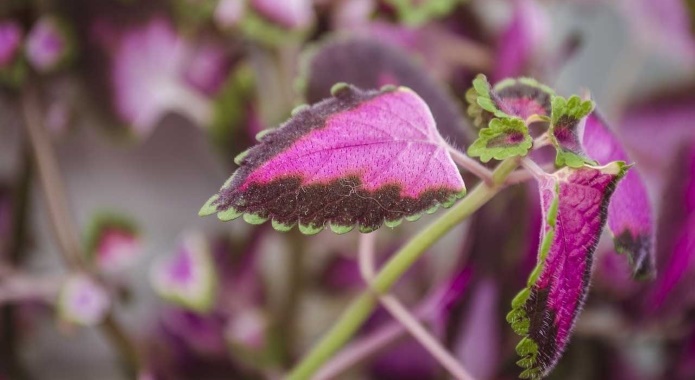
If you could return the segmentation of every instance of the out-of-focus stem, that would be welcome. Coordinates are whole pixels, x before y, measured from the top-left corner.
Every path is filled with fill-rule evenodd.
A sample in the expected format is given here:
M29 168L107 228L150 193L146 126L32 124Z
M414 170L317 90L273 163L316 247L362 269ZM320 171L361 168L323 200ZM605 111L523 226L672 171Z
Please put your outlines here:
M78 238L75 233L76 229L72 223L66 202L66 196L64 192L64 185L60 176L52 145L43 127L37 96L33 88L27 88L23 95L22 102L25 124L32 147L39 180L44 194L49 220L64 259L72 269L85 267L82 258L79 254L81 250Z
M8 259L7 265L16 266L21 259L26 247L29 204L33 170L32 157L27 144L23 144L20 165L17 179L13 186L11 239L7 247ZM4 337L0 342L0 357L4 358L2 361L6 367L5 369L11 378L22 379L27 377L18 357L17 342L17 329L15 323L15 306L11 304L1 306L2 331L0 335Z
M22 108L29 139L31 143L35 163L48 211L48 216L63 258L67 265L73 270L90 272L90 268L83 259L82 248L78 239L77 231L69 212L64 187L57 163L55 152L45 129L42 125L41 110L39 106L38 94L32 86L28 84L22 95ZM113 345L120 353L128 368L128 373L134 376L139 367L139 359L136 348L122 327L117 322L112 313L108 313L104 322L100 326Z
M369 316L376 306L377 302L374 292L383 294L388 291L393 285L412 265L431 246L455 226L480 208L496 195L504 186L506 178L519 164L518 158L512 158L504 161L492 172L492 184L481 183L468 194L464 199L434 222L420 232L394 255L374 278L373 287L362 292L350 305L334 325L294 369L288 376L289 379L308 379L341 347L350 339Z
M441 344L437 339L426 330L413 314L394 296L390 294L377 295L380 303L433 357L437 361L458 380L472 380L473 378L463 367ZM375 249L375 233L360 235L359 254L359 264L363 278L370 288L372 283L375 271L374 255Z

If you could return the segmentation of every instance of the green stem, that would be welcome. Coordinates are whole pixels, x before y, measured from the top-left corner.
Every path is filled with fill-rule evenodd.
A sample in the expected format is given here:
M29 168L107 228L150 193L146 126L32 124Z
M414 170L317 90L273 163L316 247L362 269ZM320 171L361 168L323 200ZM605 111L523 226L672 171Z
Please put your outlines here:
M459 223L471 215L496 195L504 186L506 178L519 164L519 158L512 158L504 161L496 168L492 175L492 184L481 183L474 189L459 203L433 223L420 232L394 255L375 277L372 289L365 290L357 297L334 325L294 369L288 376L288 379L299 380L308 379L339 349L351 338L369 316L376 306L377 300L373 292L386 293L393 285L422 255L425 251Z

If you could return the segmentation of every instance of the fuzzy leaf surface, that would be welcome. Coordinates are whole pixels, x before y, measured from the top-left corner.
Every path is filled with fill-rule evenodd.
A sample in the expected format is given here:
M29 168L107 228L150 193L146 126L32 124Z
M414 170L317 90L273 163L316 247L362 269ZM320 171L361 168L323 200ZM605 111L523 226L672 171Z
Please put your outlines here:
M472 157L480 157L481 162L488 162L493 158L497 160L502 160L510 157L519 156L525 156L533 143L533 139L529 134L528 127L521 119L511 118L495 119L490 121L488 128L481 129L479 133L479 138L468 148L468 155Z
M565 168L540 180L539 184L543 221L541 229L541 241L536 266L529 276L527 287L512 300L512 310L506 317L516 333L524 337L517 346L517 352L522 358L517 362L524 370L519 377L537 379L547 375L554 367L560 358L569 340L571 332L587 294L592 267L593 253L606 220L606 207L617 183L623 176L627 168L623 162L614 162L602 167L585 166L579 169Z
M398 224L403 218L412 220L427 212L432 212L440 205L449 206L466 192L464 183L446 148L446 144L437 131L433 117L425 102L411 90L403 87L373 91L364 91L341 83L333 87L333 97L299 110L283 125L262 137L259 144L249 150L240 161L240 167L221 189L201 208L200 215L216 213L221 220L230 220L243 215L247 222L257 224L271 219L276 230L288 230L298 223L300 231L306 234L316 233L328 226L337 233L346 233L358 224L361 232L374 231L385 222L391 226Z

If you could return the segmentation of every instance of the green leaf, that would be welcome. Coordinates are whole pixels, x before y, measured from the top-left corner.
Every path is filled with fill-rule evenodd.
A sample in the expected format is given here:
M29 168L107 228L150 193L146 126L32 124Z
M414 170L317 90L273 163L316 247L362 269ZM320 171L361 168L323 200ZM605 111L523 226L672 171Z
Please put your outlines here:
M462 0L430 0L426 1L410 0L386 0L395 8L399 18L403 23L409 26L418 26L424 24L433 19L448 15L459 4L463 2Z
M478 74L474 80L472 88L467 91L466 95L466 99L469 104L467 111L468 114L473 120L474 125L478 127L485 127L490 120L494 117L510 117L496 107L495 101L492 98L493 94L490 83L488 81L486 76L482 74Z
M510 157L526 155L533 144L533 140L529 133L528 128L522 120L514 118L502 118L498 119L494 119L489 123L489 127L480 130L479 137L468 149L468 155L472 157L480 157L481 162L487 162L491 159L502 160Z
M567 166L577 168L587 164L594 165L597 163L590 159L583 151L578 130L582 120L593 111L594 105L591 100L587 100L583 101L579 96L573 95L568 99L558 96L554 96L552 100L552 106L551 123L549 133L550 140L557 150L557 153L555 162L557 166Z

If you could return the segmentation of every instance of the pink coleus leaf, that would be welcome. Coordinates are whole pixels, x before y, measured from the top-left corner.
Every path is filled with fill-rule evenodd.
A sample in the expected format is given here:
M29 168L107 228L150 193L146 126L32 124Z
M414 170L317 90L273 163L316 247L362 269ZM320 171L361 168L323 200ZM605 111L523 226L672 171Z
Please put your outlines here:
M645 184L638 170L631 169L617 186L608 208L608 218L607 225L613 236L616 250L620 253L626 254L631 265L633 277L640 278L650 278L655 276L654 229L652 210ZM617 160L629 162L629 157L621 144L603 119L594 111L586 120L582 141L582 146L587 155L602 165Z
M423 98L431 110L440 132L447 140L460 145L467 145L474 139L470 135L470 128L464 124L464 117L456 101L443 84L437 82L407 51L372 38L360 37L342 37L329 39L306 51L301 80L307 101L311 103L317 102L329 96L331 87L337 82L345 82L361 88L379 88L385 85L407 86ZM355 70L364 62L370 62L370 70Z
M140 256L141 252L141 245L140 236L134 222L123 216L111 214L99 214L95 216L87 230L86 245L86 252L92 262L99 268L101 272L110 274L120 272L132 266Z
M231 220L243 215L247 223L258 224L272 219L273 227L282 231L290 230L297 222L301 231L307 234L317 233L327 226L337 233L349 232L357 223L361 232L373 231L382 225L395 226L405 219L416 219L425 212L434 212L440 204L447 207L466 193L464 183L447 150L446 144L437 131L433 117L425 102L411 90L403 87L386 88L379 91L363 91L344 83L333 87L333 97L311 106L303 106L295 110L291 119L277 129L263 136L259 144L241 155L237 161L241 166L220 190L201 208L200 215L217 214L221 220Z
M27 37L26 46L26 56L29 63L39 72L48 72L57 68L66 62L74 53L75 48L71 33L66 22L54 16L48 15L39 19L32 28Z
M695 297L692 290L695 283L695 228L695 139L684 140L683 145L671 165L670 179L663 190L664 200L659 218L658 243L658 251L657 255L660 272L645 302L645 309L652 314L657 313L665 313L682 312L687 306L695 304Z
M106 290L97 282L86 274L76 274L69 277L62 286L58 296L57 305L57 310L60 318L71 323L87 326L92 326L101 322L104 318L110 307L111 303L110 297Z
M21 49L23 36L23 32L20 24L13 20L0 20L0 70L9 66L14 62L16 57L21 53Z
M602 167L585 166L578 169L566 168L539 180L541 203L544 219L541 231L542 239L538 255L538 263L528 279L527 288L521 291L512 301L512 310L506 317L515 332L524 337L517 346L517 353L522 357L517 363L525 369L519 377L536 379L548 374L560 358L569 340L571 331L586 297L592 268L593 253L606 220L606 207L616 185L628 167L622 162L614 162Z
M197 233L187 233L182 240L174 255L157 264L152 268L151 279L153 287L160 296L165 299L200 313L208 312L212 307L216 298L217 286L217 274L215 270L212 256L209 245L205 237Z

